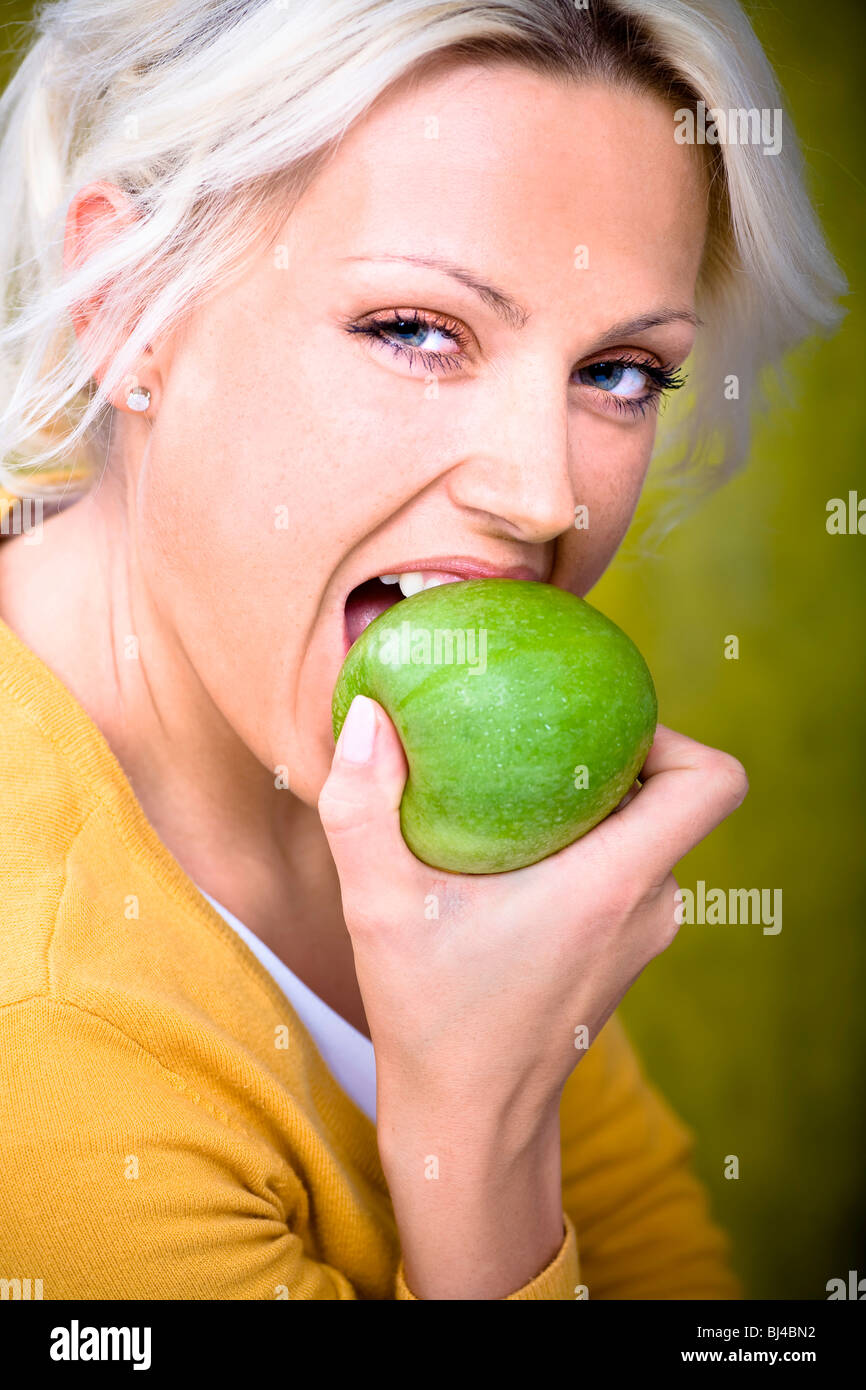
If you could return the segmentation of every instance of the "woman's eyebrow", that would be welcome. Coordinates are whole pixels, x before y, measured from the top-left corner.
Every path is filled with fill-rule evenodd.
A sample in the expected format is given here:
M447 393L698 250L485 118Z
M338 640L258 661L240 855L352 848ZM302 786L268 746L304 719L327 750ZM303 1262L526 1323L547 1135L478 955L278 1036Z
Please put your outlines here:
M613 324L597 340L599 345L646 331L652 328L679 321L687 322L696 327L703 327L703 322L695 312L688 308L675 309L662 308L636 317Z
M390 262L404 262L444 272L471 289L507 323L514 329L523 329L531 314L504 291L485 281L472 271L444 257L408 254L382 253L374 255L364 255L341 257L341 261ZM662 308L613 324L598 337L591 352L611 343L671 322L684 321L696 327L703 327L703 322L694 311L688 308Z
M342 257L343 261L389 262L399 261L441 271L456 279L473 291L511 327L517 329L523 328L531 315L507 293L483 280L471 271L443 257L406 254L385 254Z

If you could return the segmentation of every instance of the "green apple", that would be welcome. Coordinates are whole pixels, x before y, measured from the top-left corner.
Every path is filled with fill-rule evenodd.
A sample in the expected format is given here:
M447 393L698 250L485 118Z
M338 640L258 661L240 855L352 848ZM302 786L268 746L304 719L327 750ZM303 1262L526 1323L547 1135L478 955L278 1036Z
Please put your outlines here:
M400 808L402 836L417 858L438 869L475 874L513 870L551 855L585 834L613 810L633 783L652 743L657 717L656 692L645 660L625 632L582 599L547 584L509 579L482 579L440 584L394 604L370 622L349 650L335 686L332 711L335 739L356 694L376 699L395 723L410 769Z

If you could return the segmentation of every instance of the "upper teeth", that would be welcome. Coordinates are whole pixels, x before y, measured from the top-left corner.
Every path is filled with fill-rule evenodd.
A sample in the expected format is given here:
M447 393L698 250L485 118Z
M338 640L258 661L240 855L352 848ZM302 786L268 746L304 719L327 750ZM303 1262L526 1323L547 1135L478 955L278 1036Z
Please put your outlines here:
M388 585L398 584L404 597L410 597L424 589L445 583L446 579L442 576L434 574L425 575L420 572L405 572L398 574L387 574L379 576L381 583Z

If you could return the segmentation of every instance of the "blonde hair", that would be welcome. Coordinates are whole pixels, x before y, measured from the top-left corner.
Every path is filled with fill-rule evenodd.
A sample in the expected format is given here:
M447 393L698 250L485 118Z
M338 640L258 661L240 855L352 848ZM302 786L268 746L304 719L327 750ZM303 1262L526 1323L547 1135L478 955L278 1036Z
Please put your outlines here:
M113 409L108 396L129 378L142 351L230 276L278 223L353 122L398 78L441 60L514 61L568 79L598 78L658 92L682 109L777 110L783 105L773 72L736 0L555 0L55 0L39 9L30 46L0 101L0 179L5 201L0 237L0 479L13 494L41 495L85 489L106 459ZM698 288L698 311L706 325L692 360L690 408L678 427L683 442L676 467L721 479L739 467L747 455L750 417L763 372L803 337L835 325L840 315L835 299L845 288L805 191L800 153L787 116L782 149L769 157L758 143L728 143L709 148L711 228ZM65 215L75 190L95 179L113 183L129 197L137 219L70 273L62 270ZM85 357L72 326L71 308L99 294L104 305ZM724 382L737 377L740 398L727 400ZM95 362L107 363L99 386L91 375Z

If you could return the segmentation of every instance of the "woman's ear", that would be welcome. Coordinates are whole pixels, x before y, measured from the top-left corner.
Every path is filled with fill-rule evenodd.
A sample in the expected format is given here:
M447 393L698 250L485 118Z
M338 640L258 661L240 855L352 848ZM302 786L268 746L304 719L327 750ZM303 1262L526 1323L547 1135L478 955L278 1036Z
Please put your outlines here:
M67 210L63 254L63 269L67 276L77 270L94 254L110 243L112 238L132 225L138 219L129 199L117 186L107 181L101 180L85 185L76 192ZM86 353L104 302L104 293L98 293L71 306L70 315L82 349ZM135 388L144 389L153 400L157 382L150 379L152 364L149 360L151 350L149 346L137 373L127 377L114 394L112 405L127 410L127 395ZM105 359L94 361L91 373L95 380L100 381L107 366ZM140 403L132 408L140 412L142 408Z

